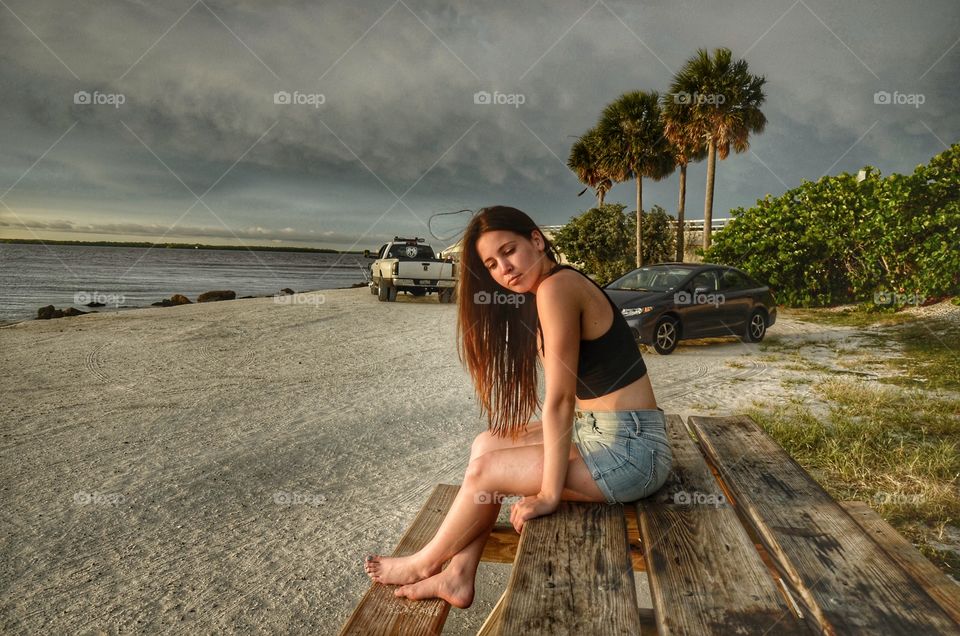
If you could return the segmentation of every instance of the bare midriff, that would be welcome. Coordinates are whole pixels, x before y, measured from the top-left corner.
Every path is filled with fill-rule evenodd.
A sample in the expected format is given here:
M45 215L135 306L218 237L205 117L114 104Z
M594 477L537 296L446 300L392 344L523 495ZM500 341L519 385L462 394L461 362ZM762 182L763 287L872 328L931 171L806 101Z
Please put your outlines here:
M577 410L590 411L655 410L657 405L649 378L649 374L645 374L643 377L626 386L606 395L590 399L576 399Z

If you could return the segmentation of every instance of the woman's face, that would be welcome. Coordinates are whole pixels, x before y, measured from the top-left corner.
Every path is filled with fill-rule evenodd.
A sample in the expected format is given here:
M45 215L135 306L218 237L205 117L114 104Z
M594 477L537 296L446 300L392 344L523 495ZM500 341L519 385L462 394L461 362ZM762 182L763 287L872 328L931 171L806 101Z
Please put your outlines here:
M547 260L544 251L545 245L539 231L535 231L530 239L510 231L502 230L487 231L477 239L476 247L480 258L495 282L516 293L525 293L533 291L537 288Z

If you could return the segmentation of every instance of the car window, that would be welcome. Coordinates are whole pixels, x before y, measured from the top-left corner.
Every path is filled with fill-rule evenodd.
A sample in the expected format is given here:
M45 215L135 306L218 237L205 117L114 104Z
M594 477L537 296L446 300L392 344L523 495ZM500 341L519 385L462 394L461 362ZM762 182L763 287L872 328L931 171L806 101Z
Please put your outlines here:
M718 291L718 279L716 270L708 270L698 273L693 279L691 285L692 289L705 289L709 292Z
M752 287L751 283L742 275L738 272L734 270L724 270L721 276L720 289L726 291L735 291L748 289Z
M394 244L390 249L388 258L394 258L408 260L434 259L434 253L431 246L425 245L412 245Z
M608 285L607 288L634 291L667 291L679 285L690 273L690 269L686 268L657 266L640 268L629 273Z

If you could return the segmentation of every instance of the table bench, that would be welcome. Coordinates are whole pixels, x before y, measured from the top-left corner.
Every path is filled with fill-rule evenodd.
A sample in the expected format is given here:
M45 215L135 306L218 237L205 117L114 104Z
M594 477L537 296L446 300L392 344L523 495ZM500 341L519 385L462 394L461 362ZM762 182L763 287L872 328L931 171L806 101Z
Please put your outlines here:
M529 521L519 537L510 525L497 525L485 547L483 560L514 564L507 587L478 634L810 634L960 634L960 588L862 502L835 502L799 465L748 417L689 417L686 425L678 415L666 416L675 465L664 487L650 498L626 505L563 502L554 514ZM340 634L440 634L451 606L442 600L412 601L392 596L394 587L372 583ZM392 554L403 555L416 551L434 535L459 487L438 485ZM652 611L637 607L634 572L646 572L653 603Z

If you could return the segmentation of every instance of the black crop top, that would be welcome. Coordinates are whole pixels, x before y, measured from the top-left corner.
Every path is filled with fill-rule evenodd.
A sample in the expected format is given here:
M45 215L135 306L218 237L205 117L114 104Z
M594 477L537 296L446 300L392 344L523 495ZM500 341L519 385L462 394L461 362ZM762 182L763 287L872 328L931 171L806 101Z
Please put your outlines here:
M576 397L581 400L596 398L613 392L643 377L647 370L631 331L621 312L601 287L584 273L569 265L558 265L546 275L549 276L563 268L578 272L599 288L608 301L613 311L613 322L607 332L598 338L590 340L581 339L577 373L577 384Z

